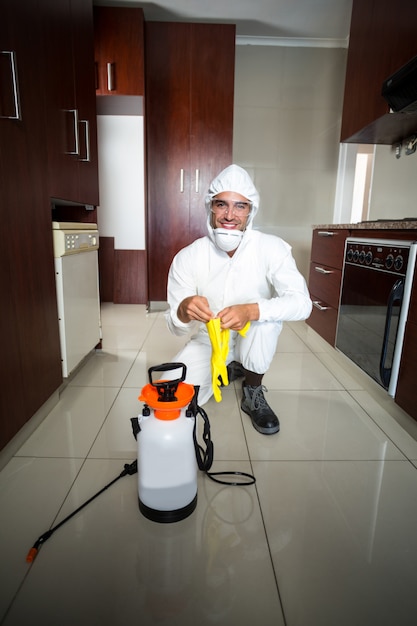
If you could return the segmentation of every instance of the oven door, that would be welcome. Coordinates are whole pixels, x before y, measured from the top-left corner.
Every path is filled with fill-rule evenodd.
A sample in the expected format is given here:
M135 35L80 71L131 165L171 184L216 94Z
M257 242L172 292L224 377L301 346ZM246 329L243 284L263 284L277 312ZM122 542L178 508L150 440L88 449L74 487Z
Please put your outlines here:
M384 388L388 389L390 384L398 329L404 290L404 277L391 274L371 267L357 266L345 263L340 302L336 343L336 347Z

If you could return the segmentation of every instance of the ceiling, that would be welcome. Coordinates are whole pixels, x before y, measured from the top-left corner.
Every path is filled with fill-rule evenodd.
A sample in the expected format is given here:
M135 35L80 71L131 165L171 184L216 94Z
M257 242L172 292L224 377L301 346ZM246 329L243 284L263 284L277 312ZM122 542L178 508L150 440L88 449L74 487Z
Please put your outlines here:
M332 45L346 46L348 41L352 0L158 0L154 2L133 0L94 0L94 4L118 6L138 6L143 8L146 21L185 21L235 23L238 40L245 39L262 38L257 43L272 44L289 39L303 41L309 40L312 45L320 40L322 45Z

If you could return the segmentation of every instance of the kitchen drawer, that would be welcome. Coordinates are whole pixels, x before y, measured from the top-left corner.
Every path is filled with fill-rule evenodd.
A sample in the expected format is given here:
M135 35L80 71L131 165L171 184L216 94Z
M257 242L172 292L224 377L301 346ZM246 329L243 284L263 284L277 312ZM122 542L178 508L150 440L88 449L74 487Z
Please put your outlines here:
M312 295L311 296L313 303L313 307L311 315L305 322L312 328L324 339L332 346L334 347L335 343L338 313L336 308L329 306L327 303Z
M317 263L313 261L310 265L309 286L309 291L315 294L319 300L322 300L333 307L337 309L339 304L339 297L342 273L341 269L336 269L327 265Z
M311 258L312 261L332 267L340 269L342 268L343 263L345 240L349 235L350 231L346 229L315 229L313 232Z

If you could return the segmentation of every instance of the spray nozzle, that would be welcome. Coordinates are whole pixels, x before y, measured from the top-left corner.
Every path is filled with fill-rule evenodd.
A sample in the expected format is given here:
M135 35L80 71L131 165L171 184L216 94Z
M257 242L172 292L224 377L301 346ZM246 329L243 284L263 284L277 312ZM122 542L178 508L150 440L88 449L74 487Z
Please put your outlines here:
M177 401L176 392L179 384L185 380L186 374L186 366L182 363L166 363L158 366L151 367L148 371L150 384L155 387L158 393L158 402L173 402ZM153 372L164 372L175 370L182 369L182 373L179 378L171 380L161 380L153 381Z

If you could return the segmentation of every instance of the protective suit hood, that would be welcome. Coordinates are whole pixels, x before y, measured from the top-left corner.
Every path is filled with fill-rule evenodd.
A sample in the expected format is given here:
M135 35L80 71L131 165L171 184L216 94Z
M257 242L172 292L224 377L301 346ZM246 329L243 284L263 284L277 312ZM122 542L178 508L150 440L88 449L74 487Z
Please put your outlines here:
M207 212L207 228L210 239L215 243L214 230L211 224L211 203L213 198L221 192L235 192L247 198L252 204L252 209L247 221L246 228L243 234L252 228L253 220L259 208L259 194L246 170L235 164L232 164L226 168L211 182L205 199L205 203Z

